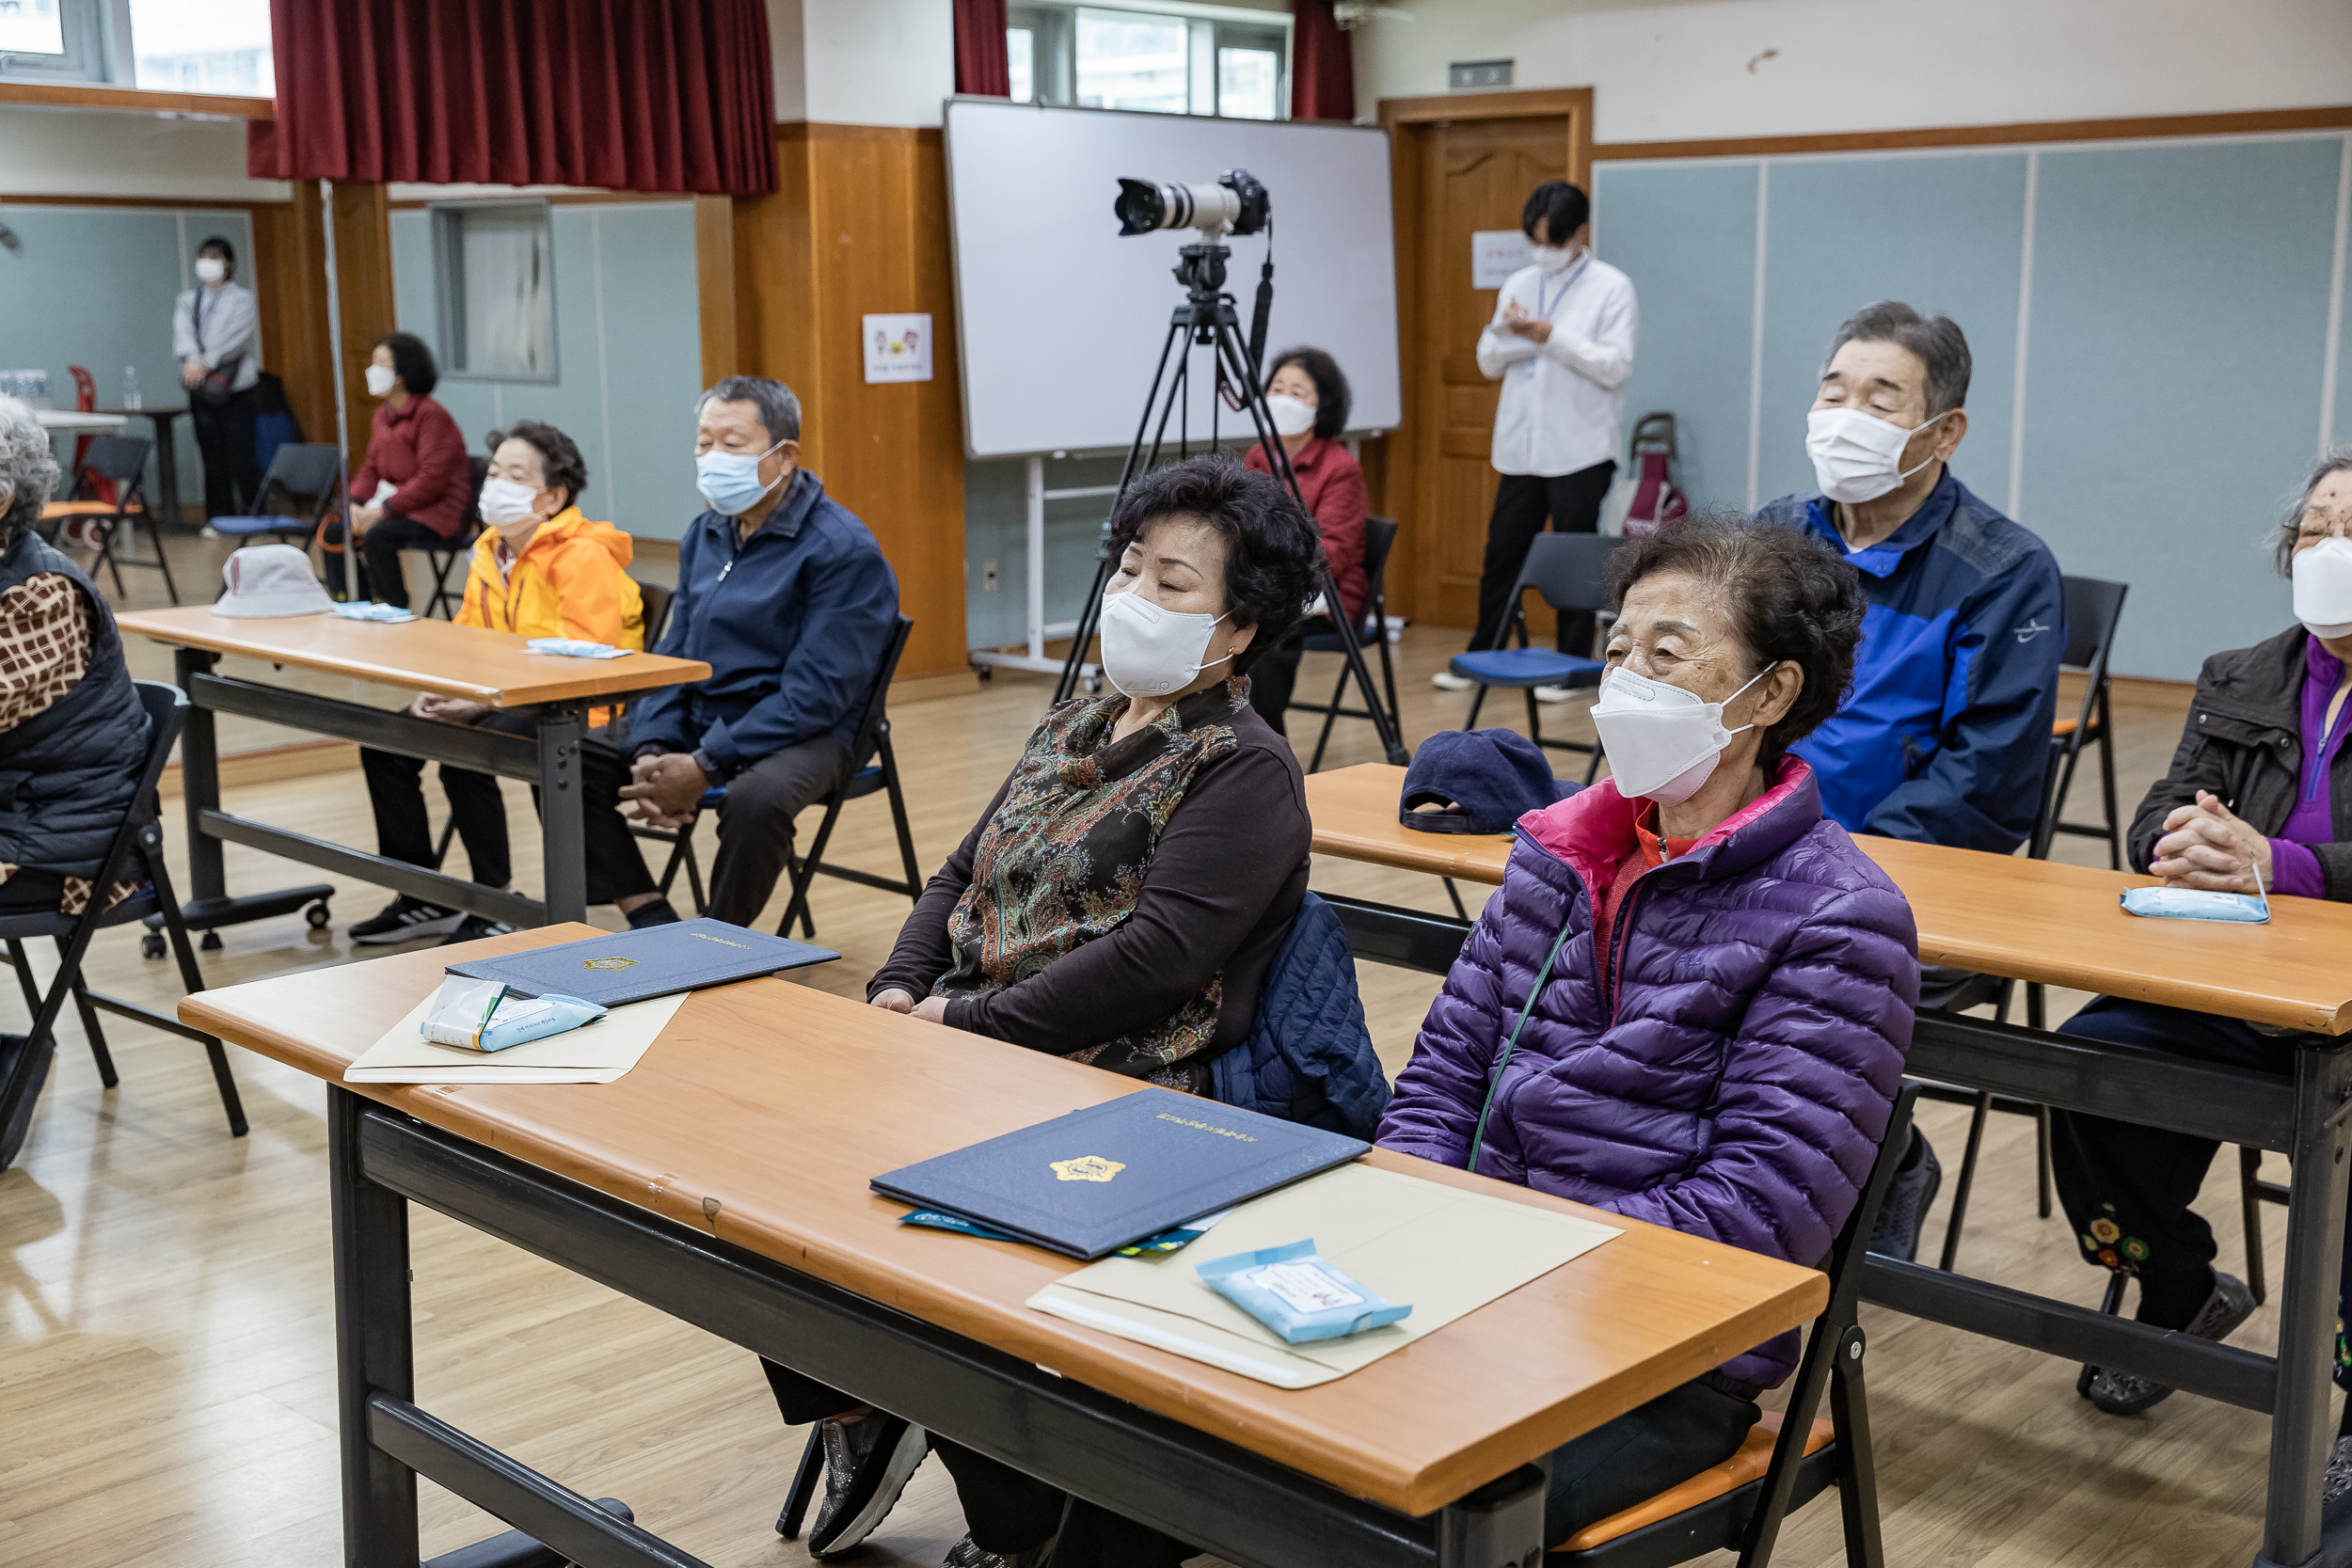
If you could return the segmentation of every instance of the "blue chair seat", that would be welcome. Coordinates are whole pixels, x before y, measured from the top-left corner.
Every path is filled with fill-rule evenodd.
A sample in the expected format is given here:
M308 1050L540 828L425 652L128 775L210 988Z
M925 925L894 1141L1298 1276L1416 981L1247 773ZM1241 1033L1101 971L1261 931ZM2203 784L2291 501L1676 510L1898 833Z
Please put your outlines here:
M1452 658L1449 668L1454 674L1488 686L1525 688L1547 686L1580 688L1597 686L1606 666L1600 661L1540 648L1509 648L1462 654Z
M1311 629L1303 639L1302 645L1307 651L1325 652L1341 652L1344 648L1340 633L1327 617L1318 616L1309 623ZM1360 647L1375 644L1380 633L1368 620L1366 625L1359 628L1357 645Z
M306 518L282 515L262 515L259 516L216 516L209 519L209 525L219 534L243 537L273 532L286 534L309 534L313 525Z

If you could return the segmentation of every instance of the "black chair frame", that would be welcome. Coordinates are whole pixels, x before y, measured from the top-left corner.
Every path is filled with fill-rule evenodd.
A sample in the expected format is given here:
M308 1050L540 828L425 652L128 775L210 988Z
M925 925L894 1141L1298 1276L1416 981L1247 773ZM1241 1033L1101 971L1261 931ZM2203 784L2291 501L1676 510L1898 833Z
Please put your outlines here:
M820 874L919 900L925 885L913 844L909 818L890 736L886 696L913 626L912 619L899 615L866 700L850 750L852 758L871 755L875 760L855 770L842 785L818 800L825 812L806 856L793 856L789 867L791 895L777 933L788 936L797 919L807 940L816 936L808 895L815 877ZM844 804L879 791L887 792L903 868L902 880L824 863L823 856ZM657 881L666 897L681 869L687 874L698 915L707 906L691 825L682 831L632 826L639 838L671 844L672 853Z
M1365 524L1363 562L1367 577L1366 626L1356 628L1359 649L1368 641L1376 642L1386 695L1387 716L1396 733L1403 734L1401 712L1388 637L1384 576L1400 526L1393 519L1370 516ZM1319 713L1326 717L1306 771L1318 771L1338 717L1373 721L1374 715L1362 708L1351 708L1341 705L1354 674L1354 667L1343 658L1340 673L1327 705L1293 701L1288 705L1289 711ZM1310 633L1306 651L1342 651L1341 638L1346 635L1339 616L1327 616L1331 628L1329 634Z
M1624 541L1600 534L1549 531L1535 535L1511 593L1511 610L1504 635L1516 630L1520 649L1532 646L1523 599L1533 590L1553 611L1588 611L1603 615L1612 608L1606 584L1607 561ZM1589 755L1583 783L1588 785L1596 779L1604 752L1597 737L1590 743L1544 736L1534 683L1523 688L1531 737L1540 746ZM1541 683L1577 689L1597 687L1600 673L1598 667ZM1474 729L1489 687L1481 681L1462 728Z
M127 596L120 567L125 566L160 570L171 603L179 604L177 591L151 504L145 493L145 470L155 443L146 437L108 435L94 436L78 469L67 500L94 500L95 481L111 481L118 486L113 515L93 516L102 524L98 552L90 567L93 579L102 565L108 571L119 596ZM128 524L135 546L137 525L146 522L154 548L152 560L119 554L114 546L119 529Z
M330 444L287 442L278 448L256 493L254 516L282 516L283 527L266 527L233 535L240 538L271 537L306 547L320 536L328 518L342 515L342 460L340 449ZM311 497L309 514L262 511L275 485L283 505L300 507L299 497Z
M1565 1568L1668 1568L1714 1550L1737 1550L1740 1568L1764 1568L1788 1513L1834 1485L1839 1490L1848 1568L1884 1568L1865 1375L1867 1336L1857 1322L1865 1256L1890 1182L1906 1148L1920 1085L1906 1082L1893 1106L1880 1149L1857 1203L1822 1266L1832 1279L1829 1304L1811 1327L1770 1464L1760 1479L1679 1513L1581 1552L1551 1551L1543 1560ZM1826 1392L1836 1436L1813 1455L1804 1450Z
M456 608L462 605L466 583L462 579L454 595L451 592L447 581L450 571L460 560L469 560L482 531L480 499L487 475L488 459L477 454L469 457L469 490L468 506L457 535L445 543L419 546L426 556L435 583L423 615L430 617L437 613L453 620ZM653 645L649 636L645 646Z
M187 719L186 698L177 688L162 682L134 682L151 724L148 751L130 810L109 845L82 912L30 911L0 915L0 935L33 1019L15 1071L0 1087L0 1126L8 1125L35 1077L34 1067L56 1050L55 1028L69 994L74 1002L103 1085L114 1089L119 1079L96 1015L101 1009L203 1044L232 1136L246 1135L247 1124L224 1047L218 1038L146 1008L87 990L81 967L95 932L160 914L189 993L206 989L165 862L157 784ZM59 955L57 969L44 993L34 979L24 943L43 937L55 940ZM101 908L105 891L144 868L147 885L110 909Z

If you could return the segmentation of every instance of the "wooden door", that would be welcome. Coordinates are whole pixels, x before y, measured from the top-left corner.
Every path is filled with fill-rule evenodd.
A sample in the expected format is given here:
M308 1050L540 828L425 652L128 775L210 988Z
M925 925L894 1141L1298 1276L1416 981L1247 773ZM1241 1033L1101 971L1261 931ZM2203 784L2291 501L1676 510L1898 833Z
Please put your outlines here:
M1390 572L1391 604L1422 623L1468 628L1474 624L1486 527L1497 480L1488 459L1500 385L1480 374L1475 341L1496 308L1496 292L1472 287L1471 235L1477 230L1517 229L1526 196L1546 180L1568 179L1589 187L1589 88L1383 102L1381 114L1392 135L1405 421L1390 442L1383 499L1401 524L1397 568Z

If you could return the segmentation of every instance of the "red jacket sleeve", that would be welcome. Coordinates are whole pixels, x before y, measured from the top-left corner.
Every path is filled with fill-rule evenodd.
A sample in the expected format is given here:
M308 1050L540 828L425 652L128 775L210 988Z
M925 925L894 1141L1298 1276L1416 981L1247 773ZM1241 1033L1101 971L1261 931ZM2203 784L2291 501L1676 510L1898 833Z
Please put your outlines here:
M1364 562L1365 527L1368 515L1368 494L1360 465L1342 448L1327 455L1331 470L1318 498L1315 515L1334 581L1346 606L1350 625L1360 625L1369 593L1369 581Z
M352 479L348 492L349 497L365 504L369 503L377 485L382 478L377 469L375 459L378 440L382 434L381 406L371 420L371 434L367 455Z
M471 481L465 440L453 419L436 404L422 410L413 432L418 457L418 468L386 503L389 511L412 518L430 511L454 487L461 496Z

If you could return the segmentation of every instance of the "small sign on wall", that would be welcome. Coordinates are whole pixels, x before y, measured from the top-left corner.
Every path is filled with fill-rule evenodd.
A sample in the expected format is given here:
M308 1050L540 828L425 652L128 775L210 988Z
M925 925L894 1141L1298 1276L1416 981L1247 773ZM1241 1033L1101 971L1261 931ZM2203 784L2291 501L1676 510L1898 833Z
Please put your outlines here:
M876 383L929 381L932 379L932 317L928 313L865 314L863 321L866 382Z
M1526 235L1518 230L1474 231L1472 235L1472 261L1473 287L1480 290L1501 289L1512 274L1533 263L1532 246Z

